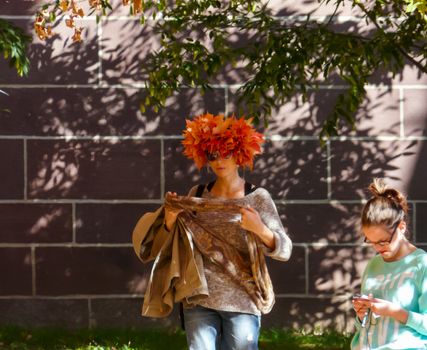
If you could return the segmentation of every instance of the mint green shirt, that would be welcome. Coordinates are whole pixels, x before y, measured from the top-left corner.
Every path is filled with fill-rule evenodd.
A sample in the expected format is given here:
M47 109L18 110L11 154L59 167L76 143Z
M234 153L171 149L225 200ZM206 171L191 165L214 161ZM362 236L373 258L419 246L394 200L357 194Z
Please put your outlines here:
M351 349L367 350L374 349L378 350L395 349L427 349L427 253L420 248L400 260L386 263L380 255L375 256L368 264L363 275L361 293L367 295L371 293L376 298L387 300L399 305L409 312L407 323L403 324L392 318L371 314L365 328L361 328L361 321L356 316L356 326L357 330L351 344Z

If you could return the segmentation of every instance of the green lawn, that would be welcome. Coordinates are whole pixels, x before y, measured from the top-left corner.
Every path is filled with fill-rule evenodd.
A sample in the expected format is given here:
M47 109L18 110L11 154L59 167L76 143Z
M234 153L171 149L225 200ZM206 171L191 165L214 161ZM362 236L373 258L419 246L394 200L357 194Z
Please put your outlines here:
M54 350L58 349L87 350L176 350L186 349L185 335L182 331L150 330L139 331L133 330L89 330L69 331L62 329L35 329L31 330L14 327L2 327L0 331L0 350ZM349 349L350 335L344 335L333 332L324 333L320 335L299 333L294 331L274 330L263 330L260 339L260 350L314 349L319 350L330 350Z

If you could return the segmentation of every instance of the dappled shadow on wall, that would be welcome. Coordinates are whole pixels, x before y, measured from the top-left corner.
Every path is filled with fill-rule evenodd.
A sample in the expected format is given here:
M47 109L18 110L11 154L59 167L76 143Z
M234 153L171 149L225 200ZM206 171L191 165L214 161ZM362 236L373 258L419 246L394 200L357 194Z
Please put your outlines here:
M323 124L331 114L339 95L345 91L337 89L321 89L316 91L312 90L308 94L306 102L298 92L290 99L281 106L273 111L273 116L266 130L267 135L272 136L276 135L285 136L303 136L318 137ZM355 125L355 129L352 129L350 125L341 119L338 126L340 136L399 136L400 118L399 95L398 91L394 90L367 90L367 95L358 110L354 115Z
M165 140L165 157L164 161L165 181L165 190L175 192L180 195L186 195L192 187L200 183L206 184L214 179L213 173L206 166L199 171L192 160L188 159L182 154L183 150L183 146L180 140Z
M69 141L47 140L30 140L28 144L28 198L53 198L126 199L155 199L160 197L160 181L159 177L160 161L160 144L159 140L133 141L129 140L115 141Z
M422 142L420 153L419 156L420 160L416 164L413 170L414 172L411 180L408 184L406 192L408 195L409 199L414 200L425 200L427 196L427 190L425 184L425 175L427 172L427 160L426 162L427 156L427 145L426 141Z
M245 173L246 177L252 182L266 188L271 194L274 199L285 199L289 200L296 199L327 199L327 182L326 184L327 169L325 149L321 148L317 140L312 141L267 141L265 145L263 154L256 160L253 172Z
M214 91L203 96L196 90L185 90L170 100L167 107L157 114L153 113L142 114L139 110L139 104L143 94L137 89L92 88L68 88L14 89L9 96L0 96L0 103L11 112L0 112L1 125L0 130L2 134L14 135L87 136L97 135L106 136L137 136L166 134L179 135L185 125L185 118L208 110L216 113L222 111L223 101L223 93L219 91Z
M309 293L316 295L344 295L353 293L360 290L360 280L367 258L374 256L375 251L369 247L356 247L355 246L327 246L319 247L315 246L310 248L309 261L309 274L312 278L309 282ZM359 238L359 242L363 241Z
M102 81L111 84L126 84L140 82L144 81L148 76L148 72L143 69L150 52L158 51L160 48L160 36L153 31L152 21L148 21L143 25L140 24L139 18L122 17L117 19L106 19L101 22L102 28L102 38L101 42L102 54Z
M361 237L360 220L360 213L362 208L362 204L352 204L336 202L314 203L306 202L308 203L301 203L277 204L278 211L290 237L294 243L315 243L324 245L331 244L345 244L349 245L360 242Z
M404 90L404 97L403 101L404 105L404 116L405 120L404 127L404 132L406 136L424 137L427 136L427 91L423 89L415 90ZM408 184L406 192L411 200L425 200L427 197L427 186L425 186L425 175L427 172L427 143L425 139L421 141L418 141L419 151L415 159L413 168L411 166L412 174L411 180Z
M21 295L32 295L32 289L31 277L32 273L32 257L29 249L20 249L3 247L1 248L0 265L0 272L2 276L2 282L0 285L0 296L8 295L7 296L16 294Z
M188 89L170 99L167 107L157 114L150 112L143 115L139 110L139 104L143 94L140 90L131 88L125 89L105 88L62 88L15 89L10 92L10 96L0 96L0 103L10 111L0 111L0 133L11 135L64 136L91 136L95 135L106 136L144 136L164 134L169 135L179 135L185 125L185 119L208 110L214 113L221 112L223 104L223 92L214 91L203 96L197 91Z
M365 141L361 140L333 141L331 144L331 193L332 199L344 200L361 199L365 198L369 195L366 189L375 177L385 178L388 184L405 192L415 175L413 171L417 163L417 159L420 154L420 148L423 143L418 141L392 140L373 140Z
M246 175L253 181L267 188L275 199L281 199L292 200L296 199L315 200L324 200L328 199L349 200L364 198L366 194L365 190L373 177L390 177L396 181L401 178L408 182L408 176L401 173L402 165L409 166L414 161L414 157L417 153L417 143L393 141L333 140L329 147L320 147L318 140L277 140L271 139L264 145L264 153L256 160L254 171ZM297 126L311 123L311 118L307 117L297 121ZM329 175L331 182L330 189L326 180ZM292 135L292 126L286 130ZM366 133L373 134L367 127ZM330 150L330 160L326 159Z
M37 204L18 203L14 204L6 204L0 205L0 242L5 243L31 243L68 242L72 240L72 209L70 205L64 204Z

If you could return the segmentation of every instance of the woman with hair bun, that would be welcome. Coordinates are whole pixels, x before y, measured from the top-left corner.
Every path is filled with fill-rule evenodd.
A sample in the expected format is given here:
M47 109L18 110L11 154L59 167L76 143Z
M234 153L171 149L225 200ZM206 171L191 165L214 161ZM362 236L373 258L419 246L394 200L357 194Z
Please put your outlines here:
M398 190L388 187L382 179L375 179L369 187L372 196L363 208L361 219L362 231L364 235L364 242L370 244L378 253L367 265L362 278L361 295L353 296L353 307L357 315L356 320L356 326L357 330L352 341L351 349L407 349L427 349L427 281L426 277L427 255L425 251L418 248L408 240L408 205L405 197Z

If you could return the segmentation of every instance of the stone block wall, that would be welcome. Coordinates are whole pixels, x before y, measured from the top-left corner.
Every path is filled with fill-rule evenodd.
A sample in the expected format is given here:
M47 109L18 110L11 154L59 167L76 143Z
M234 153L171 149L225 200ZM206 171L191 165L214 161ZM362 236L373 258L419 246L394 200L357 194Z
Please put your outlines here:
M83 43L69 45L70 33L61 23L55 30L58 35L44 44L35 39L30 48L31 70L28 77L20 78L0 60L0 89L9 94L0 96L0 120L0 324L17 324L26 326L105 327L178 327L176 311L169 319L151 320L140 317L140 307L149 276L150 266L141 265L134 254L130 242L132 229L141 215L158 207L166 191L172 190L184 195L194 183L211 180L211 174L199 171L181 155L180 135L186 118L205 111L228 114L235 110L235 91L241 81L238 70L225 72L211 92L201 96L198 90L184 90L170 99L166 108L157 113L139 111L139 100L142 93L139 66L148 52L159 45L149 26L143 27L123 10L116 9L111 16L97 23L94 18L84 18L85 38ZM268 261L278 301L271 313L263 318L263 327L330 328L352 331L353 321L349 296L359 288L361 272L374 251L361 244L358 216L366 194L364 190L373 177L385 177L408 194L411 206L411 232L417 245L427 248L427 187L423 179L427 171L427 77L408 64L396 78L380 73L367 88L367 97L357 116L357 131L344 129L341 137L334 138L321 149L317 138L322 123L343 86L330 84L312 92L308 101L303 103L299 94L275 111L266 132L268 140L253 172L244 174L249 181L267 188L273 196L285 227L294 242L294 251L290 262ZM12 21L30 33L35 6L42 2L25 0L0 0L0 17ZM303 14L317 7L317 1L272 1L271 5L278 16L293 16ZM357 20L348 7L341 14L343 23ZM313 15L324 16L331 13L331 8L323 7Z

